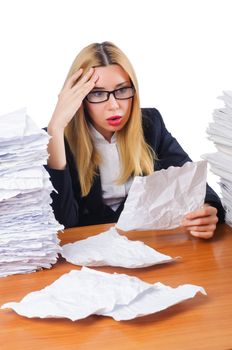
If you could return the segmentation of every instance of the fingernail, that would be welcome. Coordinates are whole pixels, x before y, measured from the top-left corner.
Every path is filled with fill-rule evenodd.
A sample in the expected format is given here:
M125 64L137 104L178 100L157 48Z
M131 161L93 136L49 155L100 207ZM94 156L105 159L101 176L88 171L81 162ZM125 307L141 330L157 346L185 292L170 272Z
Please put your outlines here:
M199 237L199 233L195 231L190 231L191 234L196 237Z

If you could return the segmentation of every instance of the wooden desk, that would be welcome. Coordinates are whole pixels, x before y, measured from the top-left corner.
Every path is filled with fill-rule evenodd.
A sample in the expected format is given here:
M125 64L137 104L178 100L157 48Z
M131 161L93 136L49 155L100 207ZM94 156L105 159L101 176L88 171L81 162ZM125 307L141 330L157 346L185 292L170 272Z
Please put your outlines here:
M175 287L181 284L189 283L204 286L209 296L198 295L194 298L179 304L159 313L129 321L117 322L110 318L99 316L92 316L80 321L73 322L67 319L30 319L22 317L10 310L0 310L0 350L31 350L35 349L46 350L65 350L76 349L80 350L95 349L107 350L148 349L177 349L192 350L206 349L215 350L232 349L232 228L225 225L220 225L215 236L212 240L206 241L197 239L177 230L171 231L152 231L136 232L128 234L129 238L138 239L166 254L174 256L182 256L182 260L174 263L159 265L148 268L131 270L120 268L101 267L97 269L102 271L124 273L136 276L148 282L153 283L159 281L171 286ZM78 267L65 262L61 257L58 262L52 269L24 275L11 276L0 279L0 305L9 301L18 301L29 292L40 289L51 283L63 274ZM103 231L112 225L101 225L67 230L59 236L63 243L72 242Z

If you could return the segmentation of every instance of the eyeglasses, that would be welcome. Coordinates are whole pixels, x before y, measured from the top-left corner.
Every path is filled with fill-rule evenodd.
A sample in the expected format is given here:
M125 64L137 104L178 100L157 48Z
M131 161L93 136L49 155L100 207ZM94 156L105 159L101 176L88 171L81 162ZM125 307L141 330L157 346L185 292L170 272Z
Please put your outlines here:
M96 90L91 92L86 96L86 100L91 103L101 103L106 101L109 100L110 95L113 94L114 98L118 100L124 100L129 99L133 97L135 93L135 91L133 86L129 87L124 87L111 91L98 91Z

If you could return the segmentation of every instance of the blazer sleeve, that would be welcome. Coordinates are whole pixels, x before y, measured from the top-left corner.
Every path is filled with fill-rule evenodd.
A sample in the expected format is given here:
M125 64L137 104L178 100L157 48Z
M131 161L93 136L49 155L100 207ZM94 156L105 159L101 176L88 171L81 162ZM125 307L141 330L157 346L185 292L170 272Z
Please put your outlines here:
M66 150L67 164L65 170L60 170L52 169L45 165L45 167L48 172L50 176L51 181L55 190L51 194L52 202L52 206L54 213L55 217L59 223L63 224L67 228L71 227L78 226L79 222L80 214L80 205L79 201L81 200L80 195L78 192L78 176L75 169L74 161L68 146L66 142Z
M155 166L155 170L166 169L170 166L181 166L188 161L192 161L191 160L187 153L183 149L178 142L166 128L165 124L161 115L157 109L153 108L148 108L146 109L142 109L143 121L143 126L144 130L145 138L148 143L152 147L155 152L158 159L156 161ZM208 203L217 209L218 213L217 212L218 218L220 223L224 222L225 216L225 211L222 205L221 201L219 197L213 189L207 184L206 189L205 203Z

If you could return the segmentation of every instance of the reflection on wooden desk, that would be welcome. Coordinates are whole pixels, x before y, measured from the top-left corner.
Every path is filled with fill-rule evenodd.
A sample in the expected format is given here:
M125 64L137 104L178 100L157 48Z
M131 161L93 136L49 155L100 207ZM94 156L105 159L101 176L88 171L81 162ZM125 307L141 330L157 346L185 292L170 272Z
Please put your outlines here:
M95 268L100 271L124 273L138 277L150 283L160 282L175 287L181 284L189 283L203 286L208 293L207 297L199 295L193 299L181 303L159 313L125 322L117 322L110 318L98 316L92 316L80 321L75 322L65 319L28 319L20 316L10 310L0 310L0 330L1 350L22 349L26 350L39 349L120 349L211 349L232 349L232 302L231 298L232 286L232 229L226 225L219 225L215 237L206 241L192 237L178 230L166 231L140 231L127 233L127 237L131 239L140 240L163 253L173 256L181 256L183 259L174 264L157 265L142 269L128 269L112 267ZM0 305L9 301L18 301L29 292L43 288L68 271L80 268L68 263L60 257L58 262L52 269L24 275L9 276L0 280ZM104 231L112 225L98 225L79 228L69 229L60 234L61 244L72 242Z

